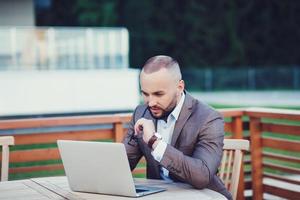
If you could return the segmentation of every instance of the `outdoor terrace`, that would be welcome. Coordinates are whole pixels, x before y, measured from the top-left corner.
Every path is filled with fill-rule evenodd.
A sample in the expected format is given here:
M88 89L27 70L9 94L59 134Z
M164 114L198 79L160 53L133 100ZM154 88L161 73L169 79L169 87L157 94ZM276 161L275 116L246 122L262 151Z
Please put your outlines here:
M242 168L243 172L240 178L239 193L238 199L260 199L271 198L275 196L290 199L297 199L300 195L300 111L273 109L251 108L247 109L219 109L225 119L225 125L226 137L231 138L242 138L250 140L251 145L250 152L246 153ZM9 175L9 180L56 175L63 175L64 173L56 143L56 139L91 140L103 140L108 141L121 142L126 132L132 114L115 114L113 115L92 115L15 119L6 119L0 120L0 135L13 135L15 138L15 146L11 147ZM135 176L145 176L145 160L142 160L138 167L134 172Z

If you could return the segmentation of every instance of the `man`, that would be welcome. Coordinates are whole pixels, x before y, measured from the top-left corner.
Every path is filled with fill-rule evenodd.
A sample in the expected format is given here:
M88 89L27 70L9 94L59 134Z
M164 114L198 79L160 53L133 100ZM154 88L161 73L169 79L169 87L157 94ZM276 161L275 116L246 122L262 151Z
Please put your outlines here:
M156 56L149 59L145 64L140 74L140 81L141 89L145 104L138 106L135 110L130 124L128 133L123 142L125 145L131 169L133 170L143 155L147 162L147 178L156 179L163 179L186 182L199 189L208 188L216 191L222 194L229 199L233 199L222 182L216 174L221 161L224 135L224 123L221 115L217 112L207 105L195 99L188 93L184 89L185 85L182 79L180 69L177 61L167 56Z

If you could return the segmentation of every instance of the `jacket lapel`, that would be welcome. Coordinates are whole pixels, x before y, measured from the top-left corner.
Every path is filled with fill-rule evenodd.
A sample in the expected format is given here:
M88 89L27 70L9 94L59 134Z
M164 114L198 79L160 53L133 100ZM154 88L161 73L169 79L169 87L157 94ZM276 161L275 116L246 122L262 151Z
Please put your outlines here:
M171 142L171 146L175 146L177 140L180 134L182 129L192 112L193 102L193 97L186 92L185 100L178 118L175 125L173 133Z

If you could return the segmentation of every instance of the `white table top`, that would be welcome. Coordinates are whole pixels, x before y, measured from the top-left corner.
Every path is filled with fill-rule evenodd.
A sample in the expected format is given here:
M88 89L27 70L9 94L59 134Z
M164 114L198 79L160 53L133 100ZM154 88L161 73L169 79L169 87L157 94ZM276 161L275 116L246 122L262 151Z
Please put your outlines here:
M63 199L80 200L85 199L89 200L96 199L106 200L117 199L133 199L130 197L124 197L108 195L97 194L76 192L71 191L68 184L67 179L64 175L60 177L47 177L43 178L27 179L18 181L14 181L0 182L0 200L6 200L11 199L16 200L20 199L24 200L29 199ZM154 200L158 199L169 200L183 199L204 200L227 200L224 196L214 191L208 189L204 189L200 190L194 188L187 184L181 183L174 183L166 182L161 180L139 179L135 179L135 184L141 184L150 186L154 186L163 187L167 189L166 191L141 197L138 199L149 199Z

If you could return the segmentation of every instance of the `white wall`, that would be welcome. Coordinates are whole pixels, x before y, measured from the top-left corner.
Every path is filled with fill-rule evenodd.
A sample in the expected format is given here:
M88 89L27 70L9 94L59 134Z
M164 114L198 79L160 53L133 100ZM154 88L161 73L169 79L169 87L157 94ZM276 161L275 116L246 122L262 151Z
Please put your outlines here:
M34 5L33 0L0 0L0 26L33 26L35 25L34 12Z
M0 72L0 116L9 116L20 115L64 113L85 112L110 111L114 111L133 110L139 102L138 70L129 69L119 70L94 70L84 71L79 70L73 71L69 70L49 71L6 71Z

